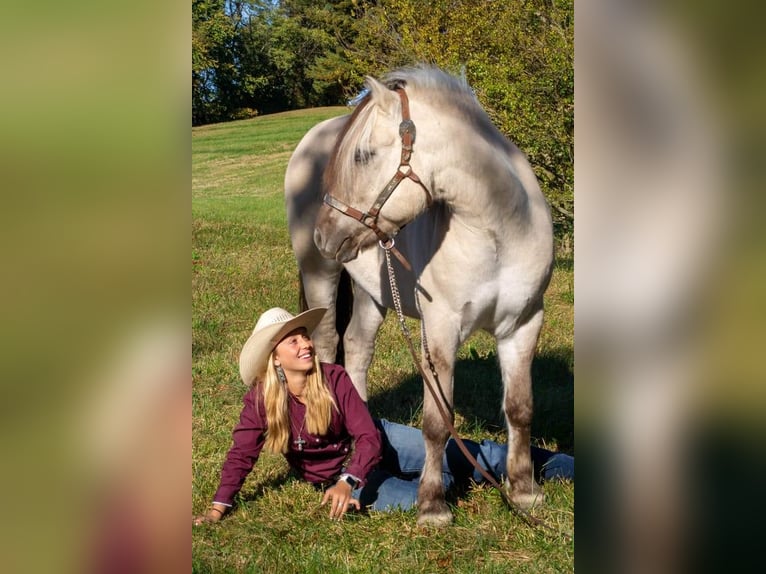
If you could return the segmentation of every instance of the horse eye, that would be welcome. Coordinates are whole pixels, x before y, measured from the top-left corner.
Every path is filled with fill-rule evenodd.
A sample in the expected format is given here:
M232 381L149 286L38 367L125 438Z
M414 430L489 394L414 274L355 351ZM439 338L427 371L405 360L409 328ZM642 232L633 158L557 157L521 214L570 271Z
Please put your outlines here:
M365 151L357 149L354 155L354 159L355 163L360 164L367 164L375 155L375 150L369 150Z

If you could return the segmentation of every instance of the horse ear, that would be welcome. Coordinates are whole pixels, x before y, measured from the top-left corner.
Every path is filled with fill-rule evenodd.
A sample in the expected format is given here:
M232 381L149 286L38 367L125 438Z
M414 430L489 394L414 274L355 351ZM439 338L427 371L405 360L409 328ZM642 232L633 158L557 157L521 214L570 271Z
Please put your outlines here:
M374 78L367 75L365 84L370 91L370 96L372 103L380 107L385 112L394 115L397 113L397 107L399 104L399 99L396 93Z

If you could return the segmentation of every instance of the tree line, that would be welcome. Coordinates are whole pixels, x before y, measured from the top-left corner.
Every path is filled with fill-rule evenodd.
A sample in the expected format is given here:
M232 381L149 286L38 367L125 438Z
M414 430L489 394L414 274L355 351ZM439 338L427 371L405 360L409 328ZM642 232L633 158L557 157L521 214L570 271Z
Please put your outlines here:
M397 66L426 62L465 77L496 125L529 156L552 207L557 237L569 242L573 226L573 160L574 92L573 51L574 27L573 0L192 0L192 125L198 125L247 118L262 114L327 105L342 105L358 93L367 74L377 77Z

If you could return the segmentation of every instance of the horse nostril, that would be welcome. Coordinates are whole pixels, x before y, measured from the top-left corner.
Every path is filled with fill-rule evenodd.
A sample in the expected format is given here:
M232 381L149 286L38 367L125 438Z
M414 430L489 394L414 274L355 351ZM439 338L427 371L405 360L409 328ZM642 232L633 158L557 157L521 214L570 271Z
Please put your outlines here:
M321 250L323 246L323 240L321 232L318 228L314 228L314 234L313 239L315 244L317 248Z

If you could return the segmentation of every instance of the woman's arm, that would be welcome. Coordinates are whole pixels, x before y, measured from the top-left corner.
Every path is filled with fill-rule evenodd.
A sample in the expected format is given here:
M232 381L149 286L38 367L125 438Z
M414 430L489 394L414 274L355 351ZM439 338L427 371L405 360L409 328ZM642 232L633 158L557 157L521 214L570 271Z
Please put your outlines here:
M344 471L344 475L357 484L353 486L342 477L335 486L326 489L321 505L329 504L330 509L329 515L331 519L340 520L351 506L360 509L360 502L352 497L354 489L363 485L369 473L380 460L382 447L379 433L365 404L360 397L347 373L342 367L335 365L324 365L324 372L327 383L334 392L339 412L340 422L354 441L353 454Z
M359 395L346 371L342 367L334 366L329 370L329 375L332 379L341 419L347 430L354 440L354 452L345 470L349 474L360 481L360 486L364 483L368 474L381 460L382 445L380 436L366 405Z
M193 525L199 525L203 523L212 523L220 521L227 512L229 507L217 503L213 503L204 514L198 515L193 518Z
M256 463L265 442L266 423L263 406L256 403L255 394L255 389L249 389L243 399L244 403L239 422L232 433L233 443L222 466L219 486L213 499L213 503L206 513L195 518L193 523L198 524L202 522L218 522L232 505L234 498L241 488L245 480Z

